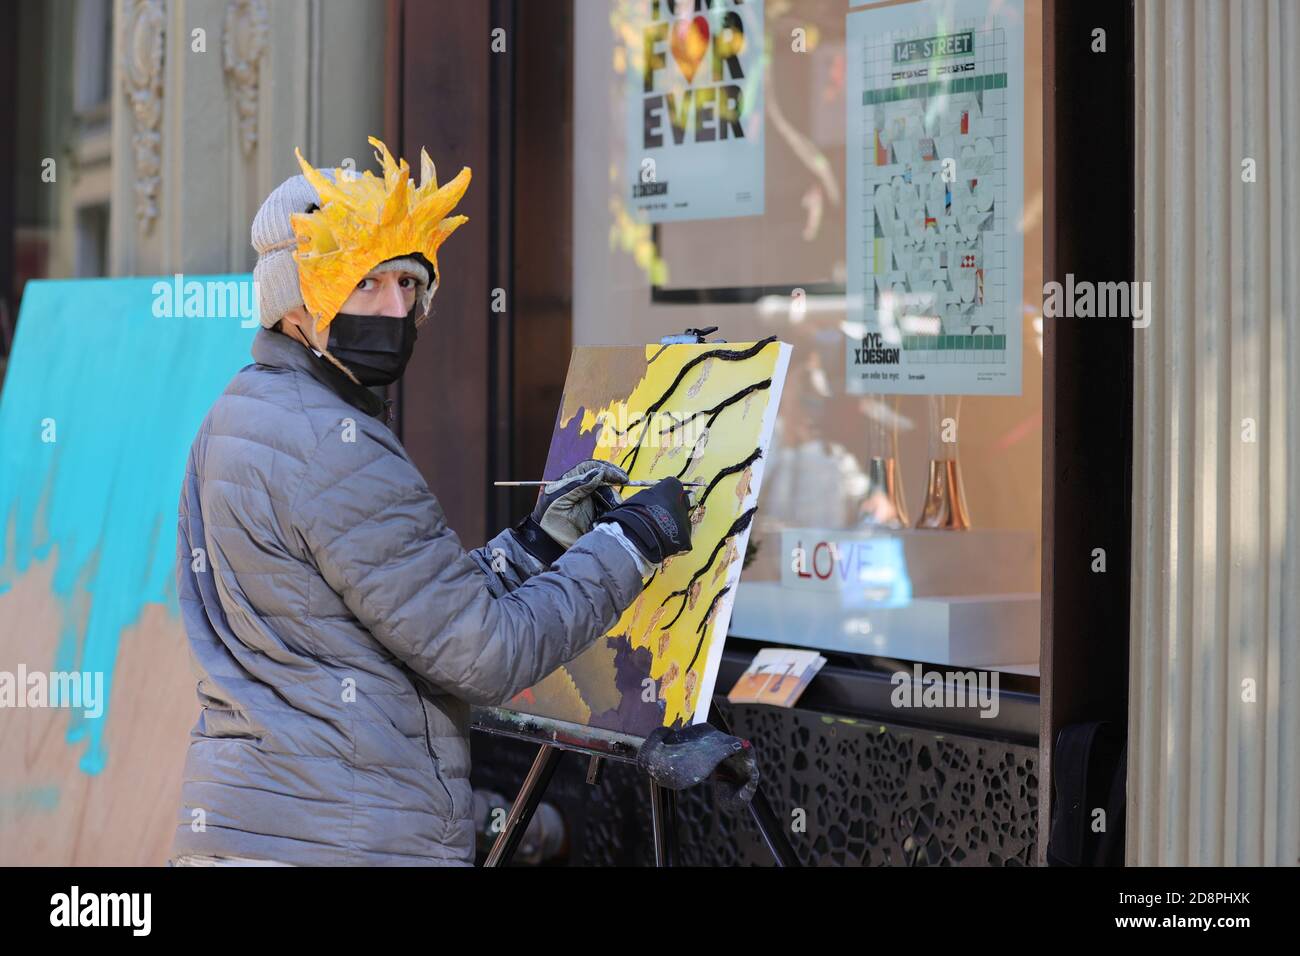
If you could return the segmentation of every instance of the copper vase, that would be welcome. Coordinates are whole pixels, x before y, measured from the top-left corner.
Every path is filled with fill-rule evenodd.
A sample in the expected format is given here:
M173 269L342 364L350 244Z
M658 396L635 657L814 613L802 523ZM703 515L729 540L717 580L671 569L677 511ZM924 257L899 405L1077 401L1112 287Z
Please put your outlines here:
M957 459L932 459L929 468L929 478L922 512L916 524L917 528L952 530L966 530L970 528L970 520L966 505Z
M899 529L907 527L909 522L901 484L898 475L897 461L893 458L872 457L869 462L867 475L868 489L859 510L859 524L863 527L889 529Z

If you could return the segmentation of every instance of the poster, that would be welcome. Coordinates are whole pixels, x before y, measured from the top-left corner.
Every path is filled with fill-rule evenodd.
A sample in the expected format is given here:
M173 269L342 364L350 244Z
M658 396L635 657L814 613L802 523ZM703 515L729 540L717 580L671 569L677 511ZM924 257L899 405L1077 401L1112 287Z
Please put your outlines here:
M846 390L851 393L1019 395L1022 387L1023 156L1024 130L1023 0L923 0L919 2L847 13L847 233L849 338L846 344Z
M633 15L622 35L627 65L625 199L645 222L664 222L758 215L764 212L763 68L764 64L763 0L632 0Z
M588 457L619 463L636 480L675 477L702 485L693 490L692 549L665 560L636 600L604 638L507 704L513 710L644 738L656 726L683 726L706 721L748 542L789 359L790 346L769 338L756 343L577 348L573 354L544 475L550 481Z

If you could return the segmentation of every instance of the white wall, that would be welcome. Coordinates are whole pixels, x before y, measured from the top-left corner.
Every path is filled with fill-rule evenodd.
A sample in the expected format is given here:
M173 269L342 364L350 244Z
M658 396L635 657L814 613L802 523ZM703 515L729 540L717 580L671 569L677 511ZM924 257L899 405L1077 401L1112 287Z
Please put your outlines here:
M1138 0L1136 37L1137 279L1152 281L1154 305L1151 327L1135 332L1134 513L1127 858L1134 865L1295 865L1300 854L1300 699L1300 201L1300 59L1300 7L1291 0L1167 2ZM1257 181L1242 182L1242 160L1255 160ZM1255 684L1254 702L1242 701L1245 681Z
M372 166L366 135L382 133L385 13L384 0L116 0L114 16L118 42L113 81L113 188L110 271L115 275L225 272L250 270L254 259L248 237L252 217L269 191L299 170L292 150L297 145L315 166L333 165L350 156L361 170ZM159 216L146 230L136 218L136 186L142 177L132 144L137 122L124 90L124 68L155 30L135 27L153 11L159 12L162 40ZM256 112L256 143L247 155L240 145L237 105L238 85L227 65L224 47L228 24L242 41L235 46L255 65L256 82L250 89ZM193 51L193 30L206 31L206 51ZM264 13L265 30L256 29L258 10Z

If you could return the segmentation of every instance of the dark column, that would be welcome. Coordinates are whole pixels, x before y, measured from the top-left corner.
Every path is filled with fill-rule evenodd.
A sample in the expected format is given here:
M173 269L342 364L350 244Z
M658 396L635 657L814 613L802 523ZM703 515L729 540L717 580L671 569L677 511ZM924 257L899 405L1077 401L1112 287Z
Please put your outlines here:
M513 191L513 355L513 424L508 465L522 478L542 477L572 347L573 134L572 125L573 10L571 0L550 0L544 3L517 2L519 35L529 39L516 49L513 157L516 176ZM510 515L526 512L536 493L516 488L513 499L503 506Z
M19 10L10 11L10 28L0 31L0 359L6 357L11 343L8 338L16 326L18 299L15 283L15 244L17 187L14 144L18 133L18 62ZM5 366L0 360L0 371Z
M448 521L467 547L477 546L498 529L487 529L489 418L489 305L493 270L490 201L497 170L491 161L489 128L492 8L486 3L422 0L390 4L390 51L400 44L399 82L389 82L388 116L401 120L395 146L417 171L420 147L427 148L442 181L452 178L463 165L473 169L473 179L456 212L469 217L438 252L441 281L430 320L423 326L417 348L400 385L400 432L403 442L445 510Z
M536 491L491 489L494 478L541 478L572 345L572 2L521 3L515 0L467 3L450 0L388 0L388 70L384 127L389 139L414 166L421 145L427 146L444 180L468 164L475 176L459 210L471 218L449 239L439 260L443 279L430 320L397 396L399 434L466 545L476 545L525 513ZM492 29L504 30L505 52L493 52ZM505 311L492 312L493 290L504 290Z
M1041 860L1050 830L1051 749L1061 727L1083 720L1108 720L1124 725L1127 719L1130 569L1133 370L1133 330L1125 319L1044 318L1043 620L1041 658L1041 747L1043 774L1040 790L1039 850ZM1072 272L1076 281L1131 281L1134 277L1133 9L1130 0L1103 0L1087 4L1047 0L1044 12L1044 282L1062 282ZM1105 548L1106 573L1092 572L1093 549ZM1094 29L1105 29L1107 53L1092 52Z

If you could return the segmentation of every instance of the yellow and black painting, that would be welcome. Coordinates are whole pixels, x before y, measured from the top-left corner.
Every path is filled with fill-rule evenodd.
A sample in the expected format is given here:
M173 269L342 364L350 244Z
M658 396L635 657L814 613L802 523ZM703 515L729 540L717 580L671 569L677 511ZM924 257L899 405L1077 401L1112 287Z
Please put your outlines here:
M511 700L509 709L644 738L656 726L683 726L706 720L751 526L756 512L765 454L771 439L791 346L771 338L756 342L577 348L573 353L544 476L549 481L584 459L592 458L619 463L635 481L675 476L692 487L692 549L665 560L637 599L607 635L575 659ZM640 489L621 489L625 499Z

